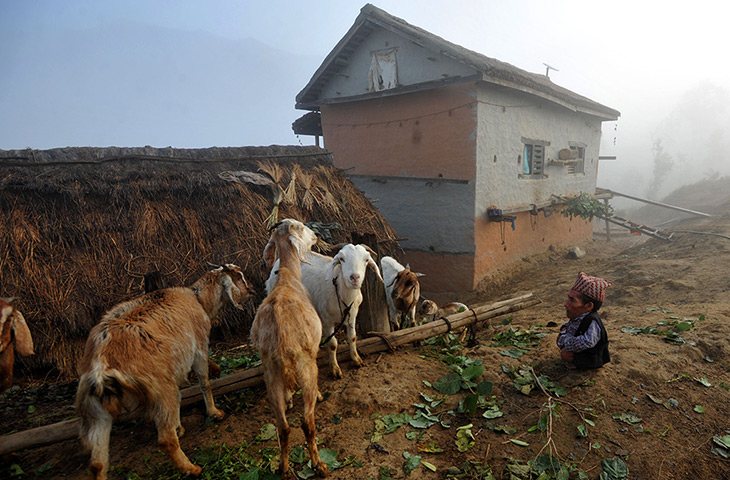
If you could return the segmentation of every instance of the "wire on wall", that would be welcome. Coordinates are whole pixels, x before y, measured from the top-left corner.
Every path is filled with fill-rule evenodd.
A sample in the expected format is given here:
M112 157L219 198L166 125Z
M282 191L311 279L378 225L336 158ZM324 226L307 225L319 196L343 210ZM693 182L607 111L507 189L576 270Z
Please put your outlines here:
M387 125L393 123L399 123L413 121L417 123L420 119L437 116L447 113L450 115L455 111L463 108L472 109L475 104L482 104L500 108L504 113L509 108L521 108L540 107L536 104L516 105L506 105L489 102L481 100L475 100L457 106L434 112L397 119L391 119L386 121L376 122L346 123L337 123L323 122L324 125L336 127L368 127L378 125Z

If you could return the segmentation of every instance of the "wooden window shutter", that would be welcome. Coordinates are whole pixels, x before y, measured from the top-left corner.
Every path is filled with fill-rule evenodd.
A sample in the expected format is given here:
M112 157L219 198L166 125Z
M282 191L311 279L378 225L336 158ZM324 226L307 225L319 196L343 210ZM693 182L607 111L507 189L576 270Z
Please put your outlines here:
M532 170L532 174L543 174L544 156L544 146L540 145L534 145L532 155L532 164L533 168Z

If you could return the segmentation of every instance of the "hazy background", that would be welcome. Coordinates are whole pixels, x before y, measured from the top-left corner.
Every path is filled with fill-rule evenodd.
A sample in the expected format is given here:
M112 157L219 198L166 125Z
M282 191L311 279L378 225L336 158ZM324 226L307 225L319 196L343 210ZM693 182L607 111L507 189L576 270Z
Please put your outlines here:
M69 146L126 146L187 147L312 144L312 137L296 137L290 124L305 112L294 110L295 97L331 50L351 26L366 1L338 0L299 1L147 0L0 0L0 149L30 148L41 149ZM621 112L619 122L605 123L601 155L617 155L617 161L601 161L598 185L625 193L659 198L682 183L730 173L730 65L724 52L728 44L724 2L712 1L676 2L646 1L485 0L481 1L381 0L373 4L402 19L462 46L532 72L545 73L544 62L558 69L549 73L554 82Z

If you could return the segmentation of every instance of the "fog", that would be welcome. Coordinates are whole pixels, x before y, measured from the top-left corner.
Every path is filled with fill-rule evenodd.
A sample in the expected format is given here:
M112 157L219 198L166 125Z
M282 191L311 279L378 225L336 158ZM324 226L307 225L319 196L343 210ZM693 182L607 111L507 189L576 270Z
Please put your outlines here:
M305 112L294 110L295 96L350 27L366 1L332 0L305 2L290 0L256 1L126 0L114 2L29 0L21 2L0 0L0 149L30 148L41 149L69 146L155 146L192 147L314 143L312 137L296 137L290 124ZM457 44L532 72L545 73L545 62L557 69L550 72L551 81L621 112L618 122L605 122L601 154L617 159L600 161L598 186L634 195L659 199L681 184L730 174L730 161L724 156L730 146L730 65L718 56L719 46L726 44L724 18L717 2L695 1L691 10L653 1L633 2L618 0L608 3L578 1L496 0L386 0L372 3L390 13Z

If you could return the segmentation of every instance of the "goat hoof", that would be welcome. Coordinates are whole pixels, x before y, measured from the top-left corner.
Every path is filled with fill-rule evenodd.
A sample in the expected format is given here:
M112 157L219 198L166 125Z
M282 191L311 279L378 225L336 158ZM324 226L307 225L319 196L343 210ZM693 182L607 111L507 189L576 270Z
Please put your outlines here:
M318 389L317 394L317 400L318 402L322 402L324 399L324 397L320 391Z
M202 468L199 466L192 464L181 469L181 473L185 475L196 476L200 475Z
M225 412L219 409L214 407L208 414L208 416L214 419L218 420L222 419L225 415Z
M340 368L339 367L337 368L333 368L332 370L332 374L333 378L337 379L341 379L342 377L342 372Z
M330 473L328 468L326 464L324 462L320 462L316 467L317 475L321 477L327 477Z

